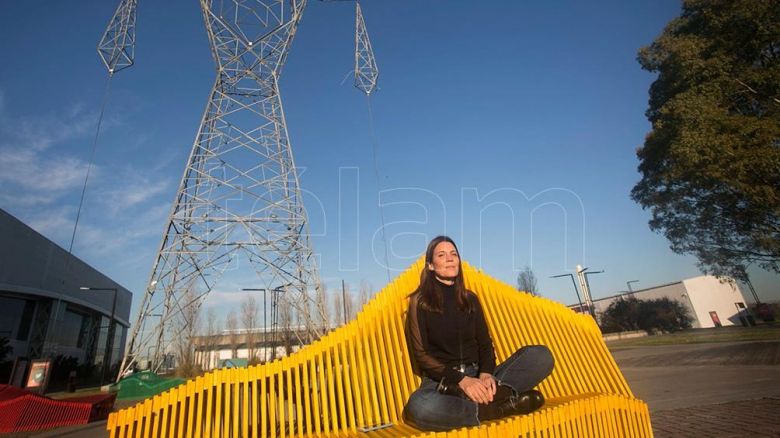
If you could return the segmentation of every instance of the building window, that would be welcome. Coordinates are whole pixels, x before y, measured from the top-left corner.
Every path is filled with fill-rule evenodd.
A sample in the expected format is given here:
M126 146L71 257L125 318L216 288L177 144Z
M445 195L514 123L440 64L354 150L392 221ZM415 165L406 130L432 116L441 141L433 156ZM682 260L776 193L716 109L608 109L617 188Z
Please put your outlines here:
M79 348L83 343L86 325L85 320L89 318L84 314L68 309L64 312L63 321L57 325L56 329L58 333L60 345L66 347L74 347Z
M30 316L34 308L35 302L33 301L10 297L0 297L0 337L4 337L16 340L26 340L29 332L31 317L24 318L29 312Z

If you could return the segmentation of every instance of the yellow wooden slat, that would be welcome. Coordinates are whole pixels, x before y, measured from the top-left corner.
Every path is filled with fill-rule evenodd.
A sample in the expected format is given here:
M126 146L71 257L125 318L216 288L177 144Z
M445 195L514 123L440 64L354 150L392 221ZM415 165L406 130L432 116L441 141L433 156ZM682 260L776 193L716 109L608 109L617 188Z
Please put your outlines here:
M194 410L191 414L190 423L190 432L187 436L198 437L203 437L201 426L205 412L205 407L203 393L204 393L203 388L205 377L201 376L194 380L193 391Z
M390 381L387 366L387 360L383 353L381 346L380 336L381 330L379 326L382 322L380 318L376 318L371 322L372 330L369 336L369 349L372 366L368 369L373 372L372 381L376 382L379 412L380 415L377 421L382 424L388 423L389 419L387 397L385 392L385 388Z
M292 384L294 392L295 401L296 433L299 435L303 433L304 429L304 414L302 393L305 389L301 377L302 366L299 359L295 364L292 371L293 375L293 379Z
M206 416L203 427L204 437L209 438L211 437L214 429L215 407L214 399L216 396L214 382L214 372L205 374L204 379L204 390L202 395L206 400Z
M333 394L334 402L337 406L337 415L339 427L338 430L345 430L351 427L347 423L346 399L347 391L344 385L344 365L343 365L340 353L339 344L332 345L331 353L333 358L333 367L334 383Z
M336 381L334 373L332 357L332 350L329 349L325 351L324 358L324 369L322 373L325 377L326 381L326 386L322 389L327 392L328 406L327 415L330 420L330 427L327 432L329 432L338 430L338 425L340 421L338 412L338 408L336 404Z
M232 421L229 422L228 429L231 434L232 438L238 438L241 427L240 414L240 401L239 394L240 386L238 376L241 369L231 368L228 374L228 384L230 397L229 398L232 416Z
M386 377L387 390L386 395L388 401L389 421L397 423L400 417L405 401L402 397L401 392L402 381L399 376L406 370L396 360L401 357L397 349L398 343L394 331L395 328L392 322L396 320L395 316L391 313L393 309L386 305L384 315L384 321L379 328L382 330L383 339L380 345L385 353L385 358L387 365L387 372L389 379Z
M286 357L284 366L285 372L286 394L286 410L285 423L287 426L287 432L291 437L294 432L293 429L295 424L294 419L295 410L294 406L292 372L292 366L289 364L293 361Z
M311 398L313 417L312 429L315 435L318 435L322 433L322 421L321 423L322 414L321 407L322 409L320 394L320 388L318 380L317 358L318 354L314 352L308 362L310 378L309 382L310 386L308 389L311 394Z
M267 373L270 368L269 364L258 368L258 378L260 382L259 387L260 407L259 426L259 433L260 437L265 438L268 436L268 430L271 423L269 412L268 399L269 391L267 381Z
M231 370L224 368L213 374L216 378L217 394L216 409L218 410L214 412L214 436L227 438L229 433L228 428L230 425L230 389L228 386L230 379L228 374Z
M351 379L354 397L356 401L355 405L357 413L356 418L357 427L365 426L367 422L366 415L364 412L364 405L363 400L367 400L366 393L364 386L364 375L360 369L362 365L358 362L356 352L358 345L355 340L356 334L349 333L347 340Z
M312 349L305 349L297 353L302 357L301 361L302 377L303 404L306 414L304 420L304 428L307 433L312 433L312 413L314 412L314 408L311 393L313 388L311 384L311 377L309 373L312 355Z
M356 429L356 414L355 403L353 400L354 389L353 391L351 369L354 369L354 362L350 362L347 351L348 346L345 333L341 332L338 339L338 356L342 366L341 374L344 385L344 390L343 399L346 406L346 416L347 418L345 427L354 432Z
M159 408L162 396L159 396L152 399L150 405L151 414L150 417L150 435L146 435L153 438L157 438L160 434L159 421L160 416L159 412Z
M241 406L240 420L241 422L241 437L245 438L248 437L251 417L250 408L250 387L251 383L249 379L249 373L247 368L241 368L240 371L239 378Z
M268 407L269 419L268 423L270 435L269 436L273 438L277 436L276 430L279 423L277 420L277 402L278 398L277 393L279 387L277 381L280 368L278 360L271 363L268 376L268 390L267 394L268 398Z

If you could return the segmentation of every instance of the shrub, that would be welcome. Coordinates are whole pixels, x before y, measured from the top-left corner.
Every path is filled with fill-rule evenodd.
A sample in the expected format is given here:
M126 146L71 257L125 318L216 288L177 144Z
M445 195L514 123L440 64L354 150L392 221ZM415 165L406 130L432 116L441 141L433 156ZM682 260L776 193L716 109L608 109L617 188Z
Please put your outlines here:
M601 328L603 333L637 330L643 330L653 333L658 331L665 332L672 332L683 329L690 328L692 320L686 307L678 301L666 297L648 300L639 300L634 297L625 298L621 297L610 305L601 316Z

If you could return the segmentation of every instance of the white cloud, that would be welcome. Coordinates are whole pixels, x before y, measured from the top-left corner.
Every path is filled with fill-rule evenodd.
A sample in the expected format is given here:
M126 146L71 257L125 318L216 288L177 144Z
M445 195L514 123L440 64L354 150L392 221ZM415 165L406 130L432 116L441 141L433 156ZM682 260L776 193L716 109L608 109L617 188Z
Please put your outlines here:
M47 154L42 154L35 150L22 148L2 147L0 151L0 182L16 185L20 189L34 192L29 194L20 190L19 195L55 196L79 187L83 184L88 165L87 163L76 158L65 156L51 156ZM94 166L91 172L98 173L98 169Z
M75 219L75 213L74 209L68 206L61 206L59 207L51 208L44 210L38 210L36 213L25 219L26 224L38 232L66 249L73 231L73 226Z
M21 117L12 121L15 127L14 132L18 142L36 151L43 151L56 144L79 137L86 137L90 133L94 134L98 118L96 112L86 112L81 104L75 104L66 110L64 114L32 116Z
M103 190L98 191L97 197L101 205L112 215L123 212L127 212L134 207L145 203L166 192L170 186L170 180L157 180L153 181L145 174L134 168L127 168L123 171L111 177L121 183L110 185ZM168 201L172 201L171 197Z
M63 152L62 147L66 142L78 139L87 140L89 132L94 132L96 119L95 113L86 112L80 104L72 105L63 111L43 115L15 116L9 115L4 104L4 95L0 89L0 184L2 184L2 198L7 205L23 208L51 204L64 195L78 192L82 186L89 164L84 160ZM99 173L100 169L93 167L93 175Z
M10 192L6 193L0 192L0 205L13 205L25 209L38 206L52 204L57 198L56 196L49 194L35 194L29 193L21 194L17 194Z

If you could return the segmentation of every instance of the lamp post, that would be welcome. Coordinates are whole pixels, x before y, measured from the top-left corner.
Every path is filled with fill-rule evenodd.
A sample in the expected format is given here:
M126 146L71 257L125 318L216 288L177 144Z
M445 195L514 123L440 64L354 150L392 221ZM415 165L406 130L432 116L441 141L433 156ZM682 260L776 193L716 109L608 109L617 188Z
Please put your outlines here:
M274 329L273 329L272 352L272 359L276 359L276 346L278 327L278 297L280 292L285 292L287 287L292 285L292 283L288 283L286 284L272 289L273 295L273 323Z
M579 306L579 312L581 312L583 306L578 289L577 289L573 274L570 273L566 274L555 275L548 278L556 278L565 277L567 276L571 278L574 289L578 300Z
M101 386L104 382L106 373L109 369L112 358L113 343L115 328L115 318L116 304L118 292L118 288L102 288L81 286L79 289L85 291L113 291L113 295L111 315L108 328L108 339L104 355L103 368L101 375Z
M581 271L588 291L588 305L591 316L596 319L595 311L593 308L592 295L590 292L590 288L588 279L588 275L598 274L606 272L603 270L599 271L595 271L585 272L588 268Z
M263 291L263 325L264 329L263 336L263 343L267 345L267 329L268 331L267 322L267 318L266 305L267 299L266 295L267 289L265 288L243 288L240 290L250 292L259 291ZM264 358L264 363L266 360L266 356L264 352L263 356ZM247 340L249 337L247 334Z
M637 283L640 281L638 280L631 280L626 282L629 294L632 294L633 292L631 285L633 283Z

